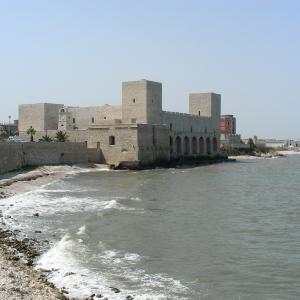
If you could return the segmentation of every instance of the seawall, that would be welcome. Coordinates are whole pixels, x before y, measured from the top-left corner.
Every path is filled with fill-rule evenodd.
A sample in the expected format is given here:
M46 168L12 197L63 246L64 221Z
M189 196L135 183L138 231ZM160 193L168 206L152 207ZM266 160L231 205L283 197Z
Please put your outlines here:
M26 166L50 165L63 164L88 163L88 155L87 148L85 143L58 142L48 143L44 142L34 143L12 143L0 142L0 174L19 169Z

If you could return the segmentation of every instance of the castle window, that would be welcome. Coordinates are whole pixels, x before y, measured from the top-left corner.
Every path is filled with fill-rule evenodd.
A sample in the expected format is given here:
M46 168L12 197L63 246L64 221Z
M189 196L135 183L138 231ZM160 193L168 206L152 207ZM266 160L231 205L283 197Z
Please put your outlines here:
M92 123L94 123L94 117L92 117Z
M115 136L109 136L109 145L115 145Z
M63 109L61 109L61 113L64 113L66 111Z
M172 123L170 123L170 129L172 132Z
M100 142L98 140L97 145L97 150L101 149L100 148Z
M201 115L201 111L199 109L198 114L199 117Z
M136 100L135 99L134 97L132 101L134 104Z
M76 119L74 117L73 119L73 124L77 123L76 122Z
M190 132L193 132L193 127L191 125L190 130Z
M106 120L106 117L103 118Z

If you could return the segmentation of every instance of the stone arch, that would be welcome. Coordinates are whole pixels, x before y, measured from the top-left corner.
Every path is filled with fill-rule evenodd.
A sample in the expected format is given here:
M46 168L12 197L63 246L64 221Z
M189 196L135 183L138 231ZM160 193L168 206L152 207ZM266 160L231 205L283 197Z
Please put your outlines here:
M186 136L185 135L184 142L184 155L189 155L190 153L190 145L189 138Z
M174 137L170 136L169 141L170 150L170 154L173 154L173 138Z
M206 140L206 151L209 156L211 153L211 142L210 137L207 137Z
M195 136L192 138L192 154L195 155L197 154L197 140Z
M176 154L178 156L182 154L182 144L180 136L177 136L175 140Z
M218 142L216 137L214 137L213 140L213 152L216 153L218 152Z
M205 147L204 142L204 138L202 137L200 137L199 142L199 153L203 155L204 153Z

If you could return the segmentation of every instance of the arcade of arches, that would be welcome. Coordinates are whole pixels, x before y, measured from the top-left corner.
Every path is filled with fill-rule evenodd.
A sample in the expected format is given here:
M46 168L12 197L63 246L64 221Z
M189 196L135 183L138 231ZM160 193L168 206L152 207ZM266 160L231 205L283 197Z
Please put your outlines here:
M170 137L170 152L171 156L175 157L180 156L183 154L184 156L207 155L216 154L218 151L218 142L216 137L210 138L211 137L202 138L204 137L196 138L195 136L191 138L187 136L182 137L180 136L176 136L175 140L171 135Z

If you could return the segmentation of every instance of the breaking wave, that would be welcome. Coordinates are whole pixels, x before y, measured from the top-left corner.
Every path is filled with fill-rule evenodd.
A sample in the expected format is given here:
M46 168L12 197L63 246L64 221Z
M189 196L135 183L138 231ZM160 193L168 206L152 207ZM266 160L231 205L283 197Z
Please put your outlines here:
M176 292L188 292L188 288L183 285L179 281L162 274L148 274L144 269L136 267L139 262L148 258L143 257L136 253L128 253L119 250L109 249L103 242L99 242L98 254L90 255L88 248L83 242L67 233L60 241L53 245L51 249L40 257L36 265L36 269L48 270L51 271L49 278L53 283L59 287L65 287L73 297L86 297L94 293L99 293L110 299L124 299L127 295L138 296L138 299L188 299L182 296L179 298L175 296ZM93 264L93 260L101 261L101 267L96 269L87 267ZM133 289L124 288L122 281L126 281ZM117 287L121 292L117 294L112 291L111 287ZM85 226L81 226L77 233L85 233Z

